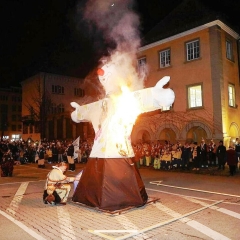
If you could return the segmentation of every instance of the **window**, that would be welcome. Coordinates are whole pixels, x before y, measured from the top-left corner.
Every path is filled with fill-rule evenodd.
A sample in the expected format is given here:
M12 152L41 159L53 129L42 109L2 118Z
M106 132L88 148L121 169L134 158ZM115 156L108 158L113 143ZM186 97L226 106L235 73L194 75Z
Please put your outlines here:
M23 127L23 134L28 134L28 126L24 124Z
M18 134L13 134L12 136L12 140L19 140L20 139L20 135Z
M162 68L170 66L170 49L166 49L168 50L161 51L159 52L160 64L160 68Z
M85 95L85 91L83 89L79 88L74 88L74 94L75 96L84 97Z
M0 99L2 101L8 101L8 96L4 95L3 96L1 92Z
M193 41L186 43L186 47L187 61L192 61L190 60L198 59L200 56L200 45L199 40L194 40L196 41Z
M17 116L16 115L12 115L12 121L16 121L17 120Z
M12 105L12 112L15 112L17 108L17 106L16 105Z
M229 106L234 107L236 106L235 99L235 86L231 84L228 85L228 90L229 102Z
M5 104L1 104L0 107L0 112L2 113L5 112L3 113L8 113L8 105Z
M138 72L140 76L140 77L144 77L146 74L146 57L138 59Z
M226 55L227 59L232 60L233 60L233 49L232 42L228 40L226 40Z
M64 94L64 87L57 85L52 85L52 93L59 94Z
M57 112L57 106L54 102L51 107L51 113L54 114Z
M62 103L58 105L58 113L63 113L64 111L64 105Z
M11 127L12 131L16 131L17 130L16 125L12 125Z
M192 86L188 87L188 107L191 108L202 107L202 85L194 85L196 86Z
M51 107L51 113L54 114L59 113L63 113L64 111L64 105L62 103L58 105L57 106L54 102Z

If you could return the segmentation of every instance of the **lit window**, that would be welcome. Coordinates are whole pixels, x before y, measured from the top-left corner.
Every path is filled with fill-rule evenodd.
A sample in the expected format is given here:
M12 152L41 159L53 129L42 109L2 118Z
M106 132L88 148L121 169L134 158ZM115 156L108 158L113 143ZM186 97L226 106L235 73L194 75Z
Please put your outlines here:
M144 77L146 74L146 57L138 59L138 72L140 76L140 77Z
M188 87L188 102L189 108L202 107L202 86L200 85L194 85L196 86L192 86Z
M234 107L236 106L235 101L235 89L234 85L230 84L228 86L228 90L229 102L229 106Z
M200 56L200 45L199 40L194 40L196 41L193 41L186 43L186 47L187 61L192 61L190 60L198 59Z
M226 55L227 59L232 60L233 60L233 52L232 41L231 43L228 39L226 42Z
M159 52L160 64L160 68L162 68L170 66L170 49L162 51Z
M13 134L12 137L13 140L19 140L20 139L20 135L18 134Z

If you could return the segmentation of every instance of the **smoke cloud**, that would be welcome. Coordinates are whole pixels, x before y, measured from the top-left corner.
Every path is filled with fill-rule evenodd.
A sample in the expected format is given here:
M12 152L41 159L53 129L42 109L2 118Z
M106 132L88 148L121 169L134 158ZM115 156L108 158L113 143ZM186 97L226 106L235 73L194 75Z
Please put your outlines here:
M84 19L90 24L94 24L103 34L104 39L108 42L113 42L115 47L114 50L109 51L108 63L113 63L118 68L118 72L127 77L122 81L127 81L124 83L132 89L130 90L135 90L143 88L143 81L144 75L141 80L137 72L137 60L136 56L137 50L140 45L140 31L139 33L140 22L139 17L132 9L135 0L89 0L86 4L84 10ZM113 84L119 85L118 81L113 81Z

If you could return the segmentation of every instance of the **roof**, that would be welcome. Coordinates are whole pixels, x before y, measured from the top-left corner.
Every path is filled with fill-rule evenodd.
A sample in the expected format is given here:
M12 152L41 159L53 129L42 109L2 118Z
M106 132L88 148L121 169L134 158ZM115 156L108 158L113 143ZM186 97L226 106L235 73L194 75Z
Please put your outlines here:
M216 20L219 20L223 22L233 29L238 31L237 27L234 27L233 24L229 21L227 16L222 13L211 10L199 0L185 0L180 4L161 21L151 30L146 34L142 40L142 46L147 45L152 43L163 39L197 27Z

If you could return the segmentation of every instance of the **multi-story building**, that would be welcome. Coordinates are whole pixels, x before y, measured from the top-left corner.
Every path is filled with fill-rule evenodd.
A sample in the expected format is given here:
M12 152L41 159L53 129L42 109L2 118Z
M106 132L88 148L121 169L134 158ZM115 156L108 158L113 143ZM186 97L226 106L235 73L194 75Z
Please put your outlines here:
M93 96L97 95L97 89L94 84L90 85L89 83L86 89L83 79L41 72L21 82L22 88L22 111L23 129L22 138L25 140L30 139L28 140L38 141L45 138L50 140L57 139L74 139L79 136L83 139L89 138L94 134L92 129L88 123L75 124L71 119L71 113L74 109L71 107L70 102L76 102L84 104L88 101L93 101Z
M166 112L162 112L149 116L140 116L134 128L132 134L132 140L135 141L141 140L145 141L164 140L170 140L170 142L191 140L200 142L203 137L206 140L213 139L217 141L223 139L226 146L232 144L236 138L240 136L240 92L239 69L239 35L230 24L228 24L216 14L209 11L197 1L184 1L185 5L181 5L164 19L145 36L145 41L138 51L138 64L140 72L148 70L148 75L146 79L146 87L151 87L155 85L160 78L170 75L171 79L168 86L174 90L176 98L171 110Z
M21 115L22 109L22 93L21 88L17 87L11 87L7 88L0 88L0 125L1 137L2 139L13 140L17 140L21 139L22 129Z

